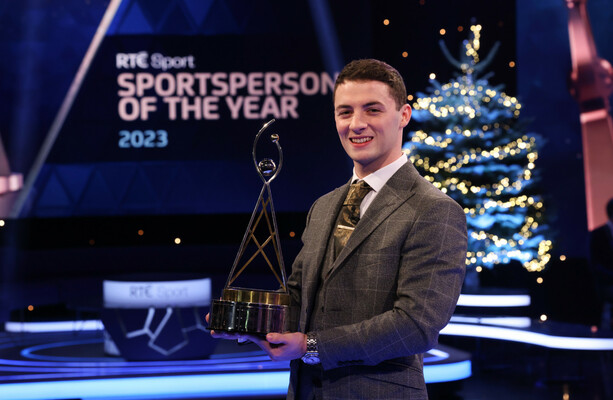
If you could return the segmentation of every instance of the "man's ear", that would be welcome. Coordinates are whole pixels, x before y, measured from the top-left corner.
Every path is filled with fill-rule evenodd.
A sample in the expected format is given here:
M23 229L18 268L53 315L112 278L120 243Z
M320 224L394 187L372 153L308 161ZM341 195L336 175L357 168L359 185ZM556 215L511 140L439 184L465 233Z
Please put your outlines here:
M401 127L403 128L407 126L411 118L412 112L412 110L409 104L404 104L401 108L400 110L401 114Z

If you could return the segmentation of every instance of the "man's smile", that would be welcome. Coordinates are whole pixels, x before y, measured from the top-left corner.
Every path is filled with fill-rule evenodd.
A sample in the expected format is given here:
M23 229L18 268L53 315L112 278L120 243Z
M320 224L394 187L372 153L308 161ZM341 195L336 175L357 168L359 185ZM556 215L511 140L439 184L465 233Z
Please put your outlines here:
M373 137L353 137L349 139L352 143L358 144L362 144L370 141L373 140Z

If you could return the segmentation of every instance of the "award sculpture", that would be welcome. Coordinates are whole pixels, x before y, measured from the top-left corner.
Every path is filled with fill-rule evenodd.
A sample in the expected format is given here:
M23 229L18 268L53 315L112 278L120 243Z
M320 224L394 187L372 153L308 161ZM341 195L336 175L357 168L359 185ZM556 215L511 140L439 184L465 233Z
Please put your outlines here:
M272 119L261 127L254 141L252 154L255 167L264 184L249 223L220 299L212 301L209 325L209 329L222 332L261 335L271 332L285 332L289 330L290 322L290 297L286 284L286 278L272 198L270 184L277 176L282 166L283 156L278 135L272 134L269 139L275 144L279 155L278 167L271 158L265 158L258 162L256 158L256 149L260 136L276 120ZM265 261L279 283L280 289L275 291L234 287L232 285L243 271L258 256ZM263 239L256 237L256 229L263 226L268 238ZM245 254L249 244L255 245L256 251L250 256ZM274 253L269 258L264 250L266 246L272 246Z

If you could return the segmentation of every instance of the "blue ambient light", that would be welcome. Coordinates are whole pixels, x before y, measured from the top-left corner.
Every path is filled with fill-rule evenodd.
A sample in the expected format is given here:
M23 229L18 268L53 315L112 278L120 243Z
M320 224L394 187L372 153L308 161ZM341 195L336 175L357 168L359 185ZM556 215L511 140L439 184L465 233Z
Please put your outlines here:
M193 397L207 398L235 396L272 396L286 394L289 380L289 371L274 371L272 372L263 372L199 375L101 379L74 380L7 384L2 385L2 397L16 400L54 399L76 398L92 400L97 399L137 399L141 398L154 399Z

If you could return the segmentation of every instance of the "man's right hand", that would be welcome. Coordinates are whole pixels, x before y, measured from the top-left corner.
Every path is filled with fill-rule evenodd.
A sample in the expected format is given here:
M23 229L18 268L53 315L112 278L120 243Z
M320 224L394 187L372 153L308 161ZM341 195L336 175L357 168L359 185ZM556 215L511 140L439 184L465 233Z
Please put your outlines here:
M240 342L244 342L251 339L250 335L238 334L239 333L217 332L213 331L215 330L210 330L210 333L212 337L220 339L233 340L237 340ZM210 315L208 312L205 317L205 319L208 325L210 319Z
M306 335L302 333L287 333L283 334L277 333L268 333L265 339L257 336L246 334L219 332L213 330L209 331L214 338L233 340L240 342L251 341L257 345L268 354L271 359L276 361L285 360L290 360L299 358L306 352ZM207 323L209 323L210 315L207 313L205 317Z

